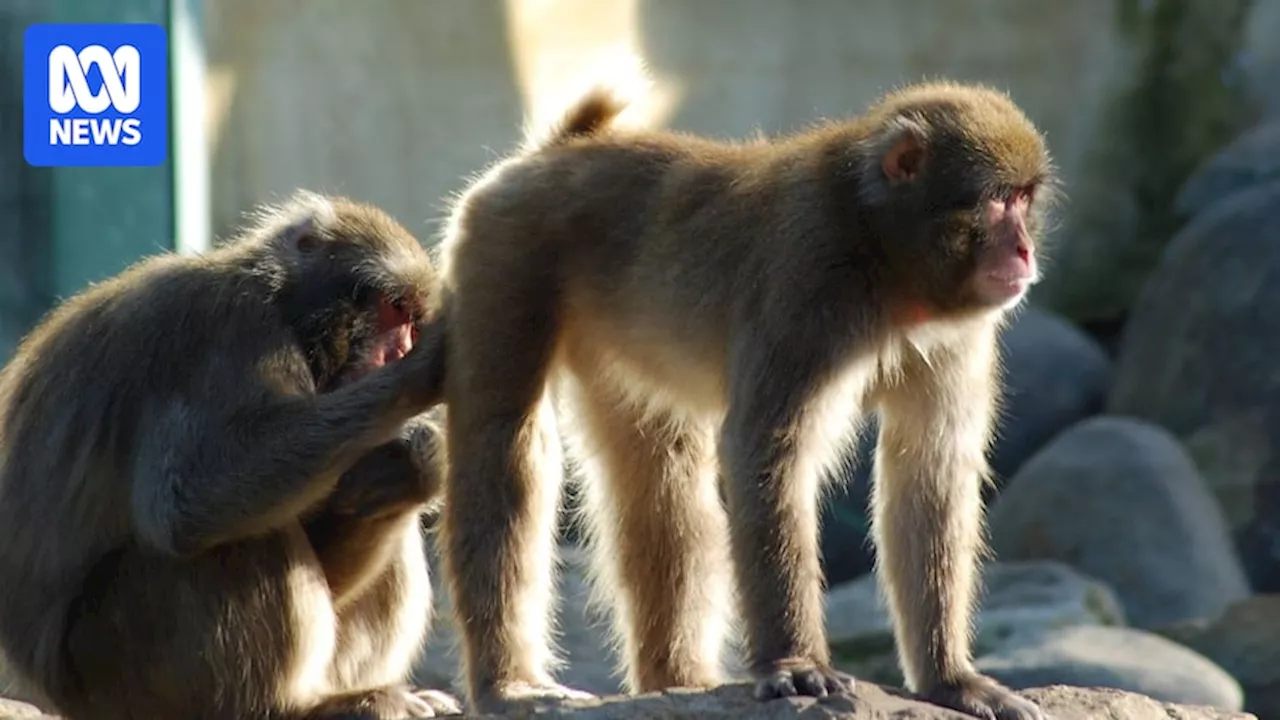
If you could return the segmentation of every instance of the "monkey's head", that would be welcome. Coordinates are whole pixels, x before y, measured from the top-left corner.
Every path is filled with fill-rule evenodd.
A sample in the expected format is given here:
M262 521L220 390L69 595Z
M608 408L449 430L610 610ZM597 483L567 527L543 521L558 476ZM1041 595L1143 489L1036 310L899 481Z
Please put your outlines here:
M266 240L278 278L278 301L288 323L305 350L319 392L325 392L405 356L417 340L417 328L435 300L438 277L426 252L411 234L381 209L345 199L299 192L285 207L272 211L276 221Z
M860 147L860 192L869 211L868 220L897 283L907 297L898 299L908 312L927 315L996 311L1016 306L1039 277L1040 252L1045 212L1057 186L1052 161L1041 134L1005 94L984 88L938 83L918 85L887 96L869 115L869 134Z

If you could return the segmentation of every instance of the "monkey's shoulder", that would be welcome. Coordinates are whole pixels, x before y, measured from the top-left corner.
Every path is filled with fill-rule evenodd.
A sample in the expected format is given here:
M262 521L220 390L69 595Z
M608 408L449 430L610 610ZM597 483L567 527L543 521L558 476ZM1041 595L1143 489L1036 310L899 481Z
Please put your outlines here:
M149 258L108 279L88 287L50 312L21 343L7 369L8 386L29 389L22 395L30 401L56 403L58 396L100 394L104 399L124 393L151 395L192 385L194 376L212 365L249 365L253 356L268 353L267 347L288 346L289 334L271 302L270 288L251 274L195 257L167 255Z

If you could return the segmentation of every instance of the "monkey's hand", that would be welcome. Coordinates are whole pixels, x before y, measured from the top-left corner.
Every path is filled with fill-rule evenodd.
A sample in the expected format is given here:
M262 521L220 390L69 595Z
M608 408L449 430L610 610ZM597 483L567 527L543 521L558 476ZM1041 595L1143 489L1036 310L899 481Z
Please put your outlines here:
M855 681L853 677L829 667L821 666L815 663L794 661L776 664L774 668L766 673L758 673L754 693L756 699L763 701L799 695L803 696L822 697L832 694L846 694L852 692Z
M375 519L423 507L438 497L443 470L443 442L438 427L424 414L413 418L404 425L398 438L376 448L360 458L341 478L325 505L327 510L337 515Z
M924 699L934 704L965 713L984 720L1049 720L1049 716L1034 703L1002 685L990 677L975 673L956 682L939 684L920 694Z
M446 322L444 317L436 317L414 326L414 334L416 338L412 349L400 360L391 365L390 370L398 375L402 401L424 411L442 402L446 354Z

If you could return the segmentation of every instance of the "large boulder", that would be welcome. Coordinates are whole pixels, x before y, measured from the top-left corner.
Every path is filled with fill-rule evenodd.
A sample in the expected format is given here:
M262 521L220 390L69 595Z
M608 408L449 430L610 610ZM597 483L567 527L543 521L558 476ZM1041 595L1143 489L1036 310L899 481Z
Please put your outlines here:
M1053 559L1065 562L1115 588L1131 624L1147 628L1190 618L1215 615L1250 592L1242 568L1232 546L1222 513L1193 464L1176 440L1162 429L1132 418L1096 417L1067 430L1027 463L989 511L991 546L1001 560Z
M1113 592L1106 586L1057 562L991 563L983 571L983 589L976 626L975 651L980 654L994 651L1022 638L1033 638L1055 629L1079 625L1118 625L1124 622L1123 611ZM895 685L903 682L897 659L893 628L889 614L882 603L876 578L869 575L832 588L827 597L826 620L829 641L836 665L860 678Z
M1271 182L1213 204L1175 236L1133 310L1124 337L1109 401L1110 411L1144 418L1166 427L1182 440L1222 505L1254 588L1267 592L1280 590L1280 427L1280 372L1276 372L1280 348L1280 239L1280 182Z
M1280 120L1271 120L1262 123L1241 135L1221 150L1210 156L1184 184L1179 193L1176 206L1178 212L1187 216L1194 216L1221 200L1242 191L1280 179Z
M1105 401L1110 376L1110 363L1101 346L1061 317L1037 306L1027 306L1018 312L1000 338L1004 363L1005 393L995 441L990 458L992 468L1000 484L1012 477L1023 463L1054 435L1077 421L1098 412ZM873 418L853 454L852 472L847 472L841 489L831 496L823 510L822 549L827 578L832 585L866 574L873 566L873 549L870 545L867 509L873 454L877 433Z
M996 440L989 460L998 480L1009 480L1026 461L1059 432L1080 420L1100 412L1105 403L1110 381L1110 361L1099 344L1060 315L1032 304L1017 313L1001 337L1004 366L1004 395Z
M1253 597L1233 605L1216 618L1185 622L1166 628L1158 629L1160 633L1195 650L1216 663L1238 680L1244 689L1246 709L1264 718L1280 718L1280 595L1264 595Z
M1076 626L1059 629L1025 643L1012 643L1002 650L979 658L977 668L1016 689L1056 684L1091 687L1107 687L1141 693L1161 701L1209 706L1232 711L1243 707L1243 692L1239 683L1224 670L1202 655L1153 633L1130 628L1091 626Z

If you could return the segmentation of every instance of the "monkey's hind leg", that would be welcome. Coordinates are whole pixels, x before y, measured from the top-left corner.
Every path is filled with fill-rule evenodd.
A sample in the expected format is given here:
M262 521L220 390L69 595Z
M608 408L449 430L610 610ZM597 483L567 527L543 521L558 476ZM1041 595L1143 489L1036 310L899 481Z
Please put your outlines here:
M626 685L632 692L649 692L671 687L709 687L722 683L721 652L733 607L727 520L717 491L714 426L695 419L684 419L662 412L646 414L614 393L601 380L577 386L577 430L581 434L585 508L593 552L596 593L612 606L613 625L622 645Z
M336 620L324 574L299 526L263 537L219 546L188 561L128 549L111 555L68 617L67 664L81 687L77 697L60 699L60 710L71 717L107 720L223 720L227 718L263 718L297 720L354 714L368 720L431 716L419 710L410 694L391 687L346 694L334 689L328 677L336 642Z
M461 639L470 710L498 714L512 705L592 697L556 683L550 672L557 663L551 643L553 613L556 521L563 466L555 415L547 390L547 377L555 350L555 303L536 276L531 283L461 283L450 321L449 368L446 380L448 466L445 504L440 528L445 565ZM483 272L496 272L489 264Z

